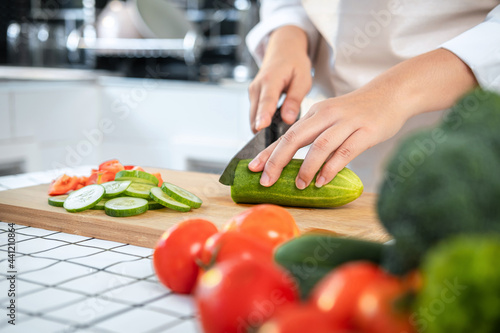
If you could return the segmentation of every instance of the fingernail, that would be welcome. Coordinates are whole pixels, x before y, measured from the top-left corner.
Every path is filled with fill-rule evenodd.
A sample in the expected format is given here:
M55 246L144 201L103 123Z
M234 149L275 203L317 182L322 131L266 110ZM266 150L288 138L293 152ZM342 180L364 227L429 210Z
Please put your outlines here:
M298 178L296 182L296 185L298 189L302 190L306 188L307 186L305 182L300 178Z
M318 188L322 187L326 182L326 181L325 177L321 176L316 180L315 186Z
M270 179L268 175L264 172L261 177L260 182L261 185L264 186L269 186L270 183Z
M260 126L262 121L261 118L257 118L255 123L255 127L256 131L259 131L261 129Z
M292 122L296 120L297 114L294 110L290 109L286 109L285 112L284 117L285 117L287 121Z
M248 165L249 169L257 169L260 164L260 161L257 159L255 159L251 161Z

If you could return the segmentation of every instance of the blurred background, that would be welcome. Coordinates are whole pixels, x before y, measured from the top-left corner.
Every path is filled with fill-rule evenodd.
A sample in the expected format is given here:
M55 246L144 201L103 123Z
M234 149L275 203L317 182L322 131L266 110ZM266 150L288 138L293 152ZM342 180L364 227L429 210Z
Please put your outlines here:
M259 4L257 0L5 0L0 3L0 175L94 164L106 159L119 158L123 163L219 173L230 158L251 136L248 121L248 106L247 87L257 69L244 44L245 35L258 21Z

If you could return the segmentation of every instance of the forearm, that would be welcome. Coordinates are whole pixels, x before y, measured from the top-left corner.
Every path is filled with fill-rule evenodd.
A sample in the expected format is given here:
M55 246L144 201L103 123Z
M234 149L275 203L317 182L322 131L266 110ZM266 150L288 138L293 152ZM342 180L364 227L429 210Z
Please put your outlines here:
M383 94L388 102L405 113L408 118L421 113L446 109L451 106L466 92L477 86L477 82L470 68L459 58L451 52L444 49L438 49L410 59L397 65L380 75L355 93Z

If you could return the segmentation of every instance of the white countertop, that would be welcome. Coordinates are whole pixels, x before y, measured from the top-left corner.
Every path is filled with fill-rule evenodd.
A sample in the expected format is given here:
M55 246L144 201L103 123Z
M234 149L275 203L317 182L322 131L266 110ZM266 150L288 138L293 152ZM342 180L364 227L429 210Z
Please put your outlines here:
M16 326L7 323L6 308L9 301L7 294L10 284L7 279L9 269L7 260L8 224L0 221L0 305L1 309L0 332L93 332L97 333L150 332L187 333L202 332L195 317L195 309L192 297L172 293L157 280L152 267L152 249L114 242L19 225L15 225L16 243L15 269L17 270L16 279ZM0 177L0 191L45 183L53 178L53 172L39 172L20 175ZM90 167L86 166L72 170L74 174L87 174Z

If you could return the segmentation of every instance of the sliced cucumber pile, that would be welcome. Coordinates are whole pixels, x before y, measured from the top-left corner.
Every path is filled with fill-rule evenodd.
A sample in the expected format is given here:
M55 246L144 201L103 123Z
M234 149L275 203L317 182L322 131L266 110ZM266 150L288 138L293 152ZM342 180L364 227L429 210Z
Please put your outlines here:
M103 186L95 184L89 185L73 192L72 192L64 202L63 207L69 212L80 212L91 208L95 206L102 198L104 196L105 190Z
M114 181L107 182L100 185L95 184L86 186L67 195L51 197L47 200L50 206L63 207L69 212L79 212L90 209L95 210L103 210L107 215L115 217L125 217L138 215L150 210L164 209L165 207L182 212L187 212L194 208L199 208L202 204L202 200L192 193L176 185L169 183L163 183L161 187L158 187L159 180L153 175L143 171L133 170L125 170L117 173Z

